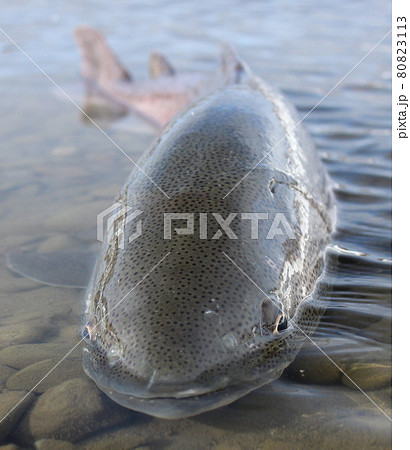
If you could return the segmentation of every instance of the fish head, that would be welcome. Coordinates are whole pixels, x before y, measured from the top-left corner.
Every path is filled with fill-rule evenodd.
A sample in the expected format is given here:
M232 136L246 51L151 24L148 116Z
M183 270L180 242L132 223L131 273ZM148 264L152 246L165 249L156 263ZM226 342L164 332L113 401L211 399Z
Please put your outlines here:
M102 297L100 288L96 290L97 299L84 327L85 346L83 363L86 372L107 395L117 402L129 408L163 418L177 418L190 416L228 404L252 390L279 377L295 353L295 349L301 342L298 330L284 311L281 302L272 295L268 297L256 287L222 254L216 263L214 252L201 253L196 257L170 253L142 282L136 276L127 288L130 293L115 288L115 283L106 285ZM127 277L123 269L120 276Z

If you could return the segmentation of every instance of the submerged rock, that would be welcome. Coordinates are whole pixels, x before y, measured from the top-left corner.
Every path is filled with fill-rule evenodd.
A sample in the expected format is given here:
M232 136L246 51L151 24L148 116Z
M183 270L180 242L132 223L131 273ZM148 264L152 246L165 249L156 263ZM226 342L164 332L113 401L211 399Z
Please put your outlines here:
M74 325L70 325L65 327L60 328L59 336L56 338L56 342L60 342L69 345L75 346L81 339L79 335L79 320L78 323Z
M27 392L23 391L15 391L11 392L4 392L0 394L0 418L2 418L8 414L8 415L0 424L0 441L4 439L11 432L18 421L34 400L35 396L31 393L27 395Z
M380 363L368 363L364 362L362 363L356 363L347 369L342 378L342 383L346 386L355 389L359 387L363 390L369 390L383 388L391 385L392 381L392 370L391 365Z
M17 370L8 366L0 364L0 389L4 387L8 379L17 372Z
M275 439L271 438L272 439L268 439L261 445L261 450L275 450L279 448L282 450L294 450L295 447L293 442L290 442L285 439L279 442Z
M99 429L115 425L129 418L129 411L115 404L98 389L94 383L82 378L75 378L51 388L41 395L30 414L29 423L30 432L34 439L51 438L72 441L78 440L90 433L98 431Z
M78 448L86 450L100 450L123 449L131 449L138 448L148 442L150 442L159 435L162 436L157 422L156 429L154 429L145 423L145 427L143 422L114 428L107 431L102 431L95 435L89 437L83 441L77 443ZM150 421L151 419L147 416L143 416L145 421ZM137 413L131 413L131 415Z
M33 389L33 393L42 393L46 391L50 388L61 384L61 382L76 378L86 377L82 367L81 359L77 358L66 358L60 363L61 359L54 358L52 359L44 360L30 365L19 371L9 378L6 385L9 390L29 390ZM45 375L46 377L37 387L33 388Z
M372 377L377 375L371 373L371 366L376 370L378 366L383 367L391 365L389 362L391 355L389 346L381 343L377 345L365 338L356 336L340 336L330 338L312 338L313 342L307 341L304 347L296 358L293 364L286 369L285 375L292 379L303 382L318 384L333 384L342 382L344 384L348 383L348 379L344 375L344 373L349 373L350 370L357 371L359 367L368 369L367 374L360 369L361 378L365 376Z
M2 306L2 317L7 317L7 325L19 324L20 325L28 325L36 327L49 327L47 333L48 337L59 329L55 325L56 321L62 318L65 323L75 307L78 307L78 298L72 290L68 290L62 291L60 287L46 286L39 286L38 282L24 278L15 278L10 275L7 277L1 277L0 296L0 303ZM11 285L10 290L7 294L2 293L4 281L7 284L11 280L16 280L15 290ZM22 285L18 290L17 279Z
M10 325L0 325L0 348L8 347L9 346L18 344L22 344L39 341L44 334L47 329L46 325L39 325L15 324Z
M13 346L0 350L0 364L4 364L16 369L21 369L37 362L52 358L63 358L71 348L65 344L43 343L41 344L25 344ZM73 356L81 356L81 351L80 346L69 355Z
M43 439L36 441L34 444L34 448L37 450L72 450L76 447L71 443L66 441L50 439Z
M215 450L241 450L241 448L239 445L231 443L220 443L215 446Z
M348 353L341 350L349 346L350 342L335 342L330 339L313 339L314 343L310 341L305 342L304 347L291 365L285 370L285 375L291 379L307 383L322 384L332 384L339 383L342 375L340 369L344 370L347 367ZM334 354L331 361L320 349L325 349L326 355L330 347L337 348L339 352L337 360L337 367L334 363Z
M0 450L18 450L22 447L20 447L14 444L6 444L8 445L0 446Z

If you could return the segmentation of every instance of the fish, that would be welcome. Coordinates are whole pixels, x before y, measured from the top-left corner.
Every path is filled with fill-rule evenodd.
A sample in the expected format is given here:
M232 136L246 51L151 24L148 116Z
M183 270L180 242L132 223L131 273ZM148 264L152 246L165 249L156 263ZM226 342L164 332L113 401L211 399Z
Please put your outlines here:
M83 335L85 342L83 364L85 371L112 400L128 408L161 418L174 419L192 416L229 404L253 390L278 378L295 357L305 339L318 323L323 307L318 300L321 276L325 266L325 254L335 222L335 206L328 176L307 132L300 124L296 112L283 95L257 77L232 49L228 49L218 76L218 84L185 105L167 124L145 153L114 201L125 208L111 218L86 295ZM258 220L258 236L250 232L250 219L256 215L260 218L286 218L286 226L275 228L269 220Z
M218 86L221 75L220 71L207 73L199 71L179 74L165 56L158 52L152 52L149 61L149 68L150 80L135 82L132 76L108 45L103 35L97 29L84 25L76 28L74 34L82 59L82 72L86 87L86 101L83 109L86 114L93 117L101 115L101 110L105 110L107 114L112 112L106 106L110 105L116 116L120 117L131 112L151 125L154 129L159 130L172 118L185 107L202 94L208 92Z
M60 252L56 262L49 256L30 256L25 253L9 254L9 267L20 274L54 285L86 286L83 321L79 329L84 341L83 366L86 373L113 401L127 408L164 419L175 419L193 416L230 404L254 390L279 378L296 356L305 340L316 329L326 305L321 299L326 289L325 275L329 245L336 221L336 207L331 182L309 135L301 124L296 111L283 94L255 75L232 47L225 45L220 67L205 88L170 102L179 106L163 116L144 110L145 114L157 123L161 130L125 182L116 198L103 232L103 241L97 258L82 255L82 264L77 266L71 249L67 258ZM117 98L119 86L131 82L123 66L103 45L104 70L110 81L88 62L84 63L89 82L109 96ZM164 77L169 87L175 73L161 57L152 83ZM94 46L87 54L90 60L102 56ZM82 29L76 33L82 40L90 31ZM139 109L130 97L122 103ZM63 275L68 272L75 278L66 283ZM170 101L169 90L162 100Z

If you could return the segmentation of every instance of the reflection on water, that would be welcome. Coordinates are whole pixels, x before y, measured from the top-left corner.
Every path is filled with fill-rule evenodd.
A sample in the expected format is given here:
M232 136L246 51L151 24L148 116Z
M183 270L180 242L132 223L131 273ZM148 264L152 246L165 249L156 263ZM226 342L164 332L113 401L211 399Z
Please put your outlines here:
M0 431L0 437L26 447L44 437L71 441L81 448L295 448L390 447L390 422L383 413L390 414L391 320L391 243L390 48L387 39L323 102L305 120L333 180L338 204L338 225L331 248L332 267L327 275L332 286L327 311L313 339L338 364L343 373L309 342L281 379L224 408L194 418L170 422L151 418L119 408L95 391L81 369L79 348L20 404ZM213 70L220 40L232 42L257 74L282 88L304 116L389 28L390 19L387 2L371 0L360 2L248 2L202 3L157 1L154 5L140 1L121 7L103 2L44 3L37 7L1 0L1 25L46 72L81 102L81 91L73 88L79 82L79 59L71 36L74 26L87 22L103 30L137 79L145 77L147 54L152 49L161 49L181 69ZM0 39L0 91L3 116L0 126L2 145L0 160L3 170L0 180L2 255L15 248L47 252L95 244L95 215L107 207L131 170L129 161L95 128L85 126L73 105L55 96L48 80L4 38ZM3 257L0 267L0 413L7 413L77 341L77 327L80 322L82 291L46 287L11 274ZM136 133L113 127L108 133L133 159L138 158L151 139L150 131L136 123ZM43 441L37 448L58 448L56 443Z

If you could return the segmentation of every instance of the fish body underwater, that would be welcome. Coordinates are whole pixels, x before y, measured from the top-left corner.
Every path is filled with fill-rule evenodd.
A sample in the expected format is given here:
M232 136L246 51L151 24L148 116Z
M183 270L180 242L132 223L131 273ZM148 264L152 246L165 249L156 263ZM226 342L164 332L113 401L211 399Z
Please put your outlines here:
M216 86L186 103L185 108L167 125L142 158L122 188L115 202L127 206L126 213L111 217L87 293L83 329L86 343L83 362L85 371L108 396L126 407L162 418L178 418L192 416L230 403L254 389L278 378L297 354L305 337L317 324L321 308L315 304L315 289L324 265L324 252L334 225L334 202L326 173L309 137L299 124L295 111L281 94L266 85L232 52L227 53ZM272 222L278 217L285 218L287 227L278 227L272 234ZM164 216L173 214L168 237L164 235ZM257 233L250 227L256 223L252 213L259 215ZM131 221L131 214L136 211L139 217Z

